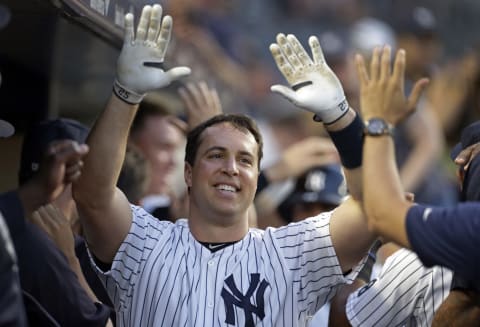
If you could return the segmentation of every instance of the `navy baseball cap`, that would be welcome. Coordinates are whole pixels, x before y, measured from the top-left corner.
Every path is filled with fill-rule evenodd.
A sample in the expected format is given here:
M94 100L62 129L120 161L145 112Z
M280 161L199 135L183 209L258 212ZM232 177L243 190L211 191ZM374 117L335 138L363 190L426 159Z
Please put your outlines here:
M397 14L393 24L395 29L398 34L411 34L420 37L435 37L438 33L438 25L437 20L433 11L425 7L420 6L416 6L407 11L401 12Z
M343 200L346 194L346 189L342 172L340 166L336 165L325 165L327 166L316 167L308 171L297 180L295 188L289 198L293 203L319 203L331 205L339 205Z
M344 199L346 195L346 186L340 165L326 165L313 168L297 179L295 187L291 194L278 206L278 212L285 221L290 222L294 204L311 204L315 203L330 206L338 206Z
M81 144L84 143L89 132L88 127L75 120L63 118L42 121L31 126L24 137L21 153L19 176L19 183L22 184L30 179L39 170L41 162L50 143L54 141L67 139L76 141Z
M466 171L462 186L461 197L461 201L480 201L480 156L478 155L473 158L469 165L468 170Z
M452 149L450 155L451 159L454 160L460 153L462 151L466 148L476 143L480 142L480 121L476 121L463 129L461 133L460 142L455 145Z

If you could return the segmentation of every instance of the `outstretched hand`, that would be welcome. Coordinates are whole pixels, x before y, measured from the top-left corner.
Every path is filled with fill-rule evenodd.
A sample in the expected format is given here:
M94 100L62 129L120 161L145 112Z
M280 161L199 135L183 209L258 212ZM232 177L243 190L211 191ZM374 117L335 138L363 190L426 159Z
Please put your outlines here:
M180 88L178 92L185 105L188 125L188 130L191 130L203 122L216 115L223 113L222 106L217 92L215 88L209 88L205 81L197 83L189 83L184 87Z
M428 83L428 79L422 78L416 82L408 99L405 95L404 90L404 79L406 54L403 49L398 50L394 61L393 72L391 69L391 47L385 46L382 51L378 47L374 49L370 65L370 73L368 73L364 59L360 54L356 55L355 60L356 68L360 83L360 102L362 115L364 120L368 120L371 118L381 118L386 120L390 124L395 125L399 123L415 110L421 94L425 87Z
M171 17L167 15L162 20L162 7L156 3L153 7L148 5L143 8L135 36L133 22L133 15L130 13L125 16L125 35L123 47L117 63L117 74L114 88L115 94L125 101L131 103L139 103L146 92L167 86L173 81L190 74L190 68L186 67L176 67L169 70L165 71L163 67L164 58L167 50L171 35L173 21Z
M287 36L281 33L276 36L276 43L270 45L270 50L278 68L290 85L290 88L282 85L273 85L270 89L274 92L280 94L299 107L314 113L316 120L320 120L327 124L333 123L340 118L347 112L349 108L341 83L325 61L323 53L317 38L312 35L309 39L309 43L312 53L312 59L308 54L294 35L290 34Z
M331 164L340 164L340 159L338 153L333 143L329 138L312 136L291 145L284 150L279 160L273 165L264 170L270 182L282 181L288 178L296 178L303 174L314 167L323 166Z

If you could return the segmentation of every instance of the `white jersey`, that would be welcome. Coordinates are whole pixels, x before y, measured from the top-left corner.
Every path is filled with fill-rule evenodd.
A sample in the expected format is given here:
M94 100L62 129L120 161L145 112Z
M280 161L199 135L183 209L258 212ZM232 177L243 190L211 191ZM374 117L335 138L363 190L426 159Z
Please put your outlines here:
M452 272L445 268L437 266L430 268L424 267L416 254L406 249L400 249L387 258L379 277L350 295L347 301L346 310L347 316L352 326L430 326L435 312L449 294L452 280Z
M104 273L97 268L117 311L117 326L274 326L281 327L304 326L308 318L335 294L337 286L354 279L361 265L347 276L343 275L331 241L329 230L331 212L280 228L263 230L251 229L242 240L213 253L193 238L185 219L179 220L174 224L156 219L139 207L133 206L133 221L129 233L116 254L110 270Z

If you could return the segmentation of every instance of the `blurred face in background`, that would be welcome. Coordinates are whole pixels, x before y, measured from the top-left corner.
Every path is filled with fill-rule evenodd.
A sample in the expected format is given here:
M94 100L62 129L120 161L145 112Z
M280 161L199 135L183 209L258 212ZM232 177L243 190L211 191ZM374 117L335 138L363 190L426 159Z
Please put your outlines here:
M163 116L149 116L144 123L143 128L137 132L132 136L132 140L139 149L144 155L150 167L150 183L147 189L147 195L152 194L158 194L167 195L171 189L176 169L178 169L180 163L178 153L182 144L184 139L184 135L179 128L172 123L168 116Z
M420 36L410 35L406 35L398 38L398 47L403 49L407 52L406 71L407 77L414 79L419 78L416 76L424 76L432 65L438 60L442 52L442 46L438 39L432 35Z

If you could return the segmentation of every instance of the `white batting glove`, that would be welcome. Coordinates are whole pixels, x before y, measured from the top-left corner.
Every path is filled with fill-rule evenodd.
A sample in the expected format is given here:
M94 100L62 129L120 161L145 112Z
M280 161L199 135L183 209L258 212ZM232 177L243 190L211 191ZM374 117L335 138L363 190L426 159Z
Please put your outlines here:
M139 103L147 92L167 86L173 81L190 74L190 68L186 67L176 67L166 71L162 68L165 55L171 35L172 27L172 18L167 15L162 19L162 7L157 4L152 7L148 5L143 8L135 38L133 23L133 15L130 13L125 16L125 32L124 43L117 64L117 69L116 80L114 84L114 91L117 96L126 102L133 104Z
M287 36L281 33L276 36L276 43L270 45L270 50L279 69L292 88L281 85L273 85L271 88L272 91L281 95L299 107L309 111L315 114L314 119L318 121L322 121L326 124L334 122L343 116L347 112L349 107L341 84L337 77L326 63L318 39L314 36L309 37L309 43L312 53L313 61L294 35L290 34Z

